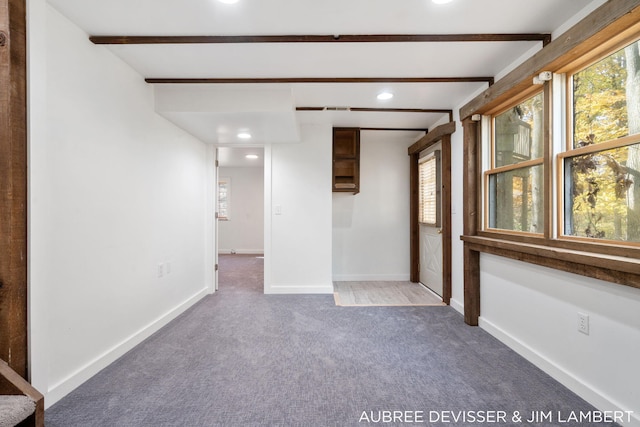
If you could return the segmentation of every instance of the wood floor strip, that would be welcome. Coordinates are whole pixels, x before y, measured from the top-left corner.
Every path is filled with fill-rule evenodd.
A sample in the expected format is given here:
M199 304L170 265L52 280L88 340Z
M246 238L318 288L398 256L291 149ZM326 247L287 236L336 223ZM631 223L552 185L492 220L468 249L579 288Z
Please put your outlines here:
M337 306L440 306L445 305L440 297L420 284L408 282L378 281L354 281L350 282L334 282L334 300Z

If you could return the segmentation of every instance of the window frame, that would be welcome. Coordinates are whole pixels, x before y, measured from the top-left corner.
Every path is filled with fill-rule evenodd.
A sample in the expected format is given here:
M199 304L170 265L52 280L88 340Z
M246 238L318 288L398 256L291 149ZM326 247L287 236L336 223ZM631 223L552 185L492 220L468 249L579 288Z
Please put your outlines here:
M543 96L543 129L547 129L548 123L549 104L546 100L551 94L542 87L537 85L532 85L516 97L511 98L497 107L486 112L487 119L484 123L488 128L488 134L483 137L488 140L488 147L483 143L482 154L488 158L483 161L482 176L482 214L482 225L480 229L484 232L505 235L526 236L534 238L544 237L547 226L547 214L544 218L544 229L538 233L490 227L490 176L502 173L538 166L543 166L543 175L548 168L546 156L548 143L547 132L543 132L543 155L538 158L501 166L495 166L496 152L495 123L496 117L516 106L523 103L540 94ZM545 178L542 192L545 203L549 196Z
M545 83L544 87L555 100L565 97L560 89L565 68L591 59L633 34L640 34L640 4L606 2L513 69L461 107L458 112L464 129L463 140L463 196L465 203L463 208L464 276L464 322L473 326L479 324L481 291L481 252L605 281L610 283L640 289L640 249L621 245L571 241L556 238L555 229L556 193L545 199L545 213L548 217L544 238L482 231L483 217L483 148L482 141L488 131L486 113L531 87L533 78L546 70L557 74L551 83ZM562 113L547 111L548 124L544 134L551 139L544 149L555 148L564 137L566 123ZM548 168L545 172L545 183L550 189L556 169ZM548 151L544 156L547 163L555 166L556 158ZM551 96L545 96L545 102L550 102Z
M483 112L482 127L489 127L485 132L480 132L480 156L479 167L482 196L480 202L481 220L476 234L481 237L500 239L528 244L542 245L547 247L610 256L640 259L640 242L629 242L564 235L563 231L564 217L563 207L564 187L562 162L569 152L575 155L626 145L624 141L630 138L640 140L640 134L628 136L591 146L570 150L566 150L573 142L569 116L572 112L572 102L568 92L571 88L568 76L595 63L632 42L640 39L640 22L633 33L626 31L614 41L610 41L584 56L576 59L554 72L552 81L543 83L545 109L544 138L544 198L545 232L541 234L488 228L488 184L485 174L488 170L487 158L493 163L493 130L492 121L494 116L528 99L540 90L538 86L531 83L516 96L507 97L495 107ZM560 103L562 107L558 112L553 107ZM552 130L554 121L558 125Z
M563 174L561 162L567 146L573 142L568 136L569 128L567 107L571 102L567 94L568 86L568 73L579 68L584 68L630 43L640 38L640 22L633 26L632 35L628 28L620 32L616 37L557 67L541 68L553 72L553 80L543 84L545 109L544 118L544 199L545 230L543 235L498 229L491 229L486 226L488 201L486 180L487 156L494 156L487 151L487 138L492 138L491 116L525 100L540 88L530 81L516 85L519 91L505 91L502 97L496 98L491 105L479 110L482 120L477 122L477 158L476 173L479 192L477 210L479 214L471 220L477 221L477 227L467 227L473 232L460 236L469 250L493 254L628 286L640 288L640 244L636 243L563 235L563 207L564 185L559 174ZM559 111L553 109L559 102L564 107ZM595 151L603 150L603 142ZM471 122L471 115L465 118ZM612 145L622 143L616 140ZM493 147L493 140L489 146Z
M563 88L564 96L563 101L564 107L562 120L565 124L564 138L561 150L555 153L557 172L555 180L557 181L556 197L557 239L562 241L582 243L597 243L607 246L620 246L640 250L640 242L633 242L609 239L601 239L579 236L574 236L565 234L566 213L564 208L565 200L566 183L564 178L565 172L565 160L569 158L640 144L640 132L635 134L622 137L583 147L574 148L574 127L573 76L635 42L640 42L640 29L632 32L627 32L605 44L600 48L586 56L577 59L560 70L563 76Z

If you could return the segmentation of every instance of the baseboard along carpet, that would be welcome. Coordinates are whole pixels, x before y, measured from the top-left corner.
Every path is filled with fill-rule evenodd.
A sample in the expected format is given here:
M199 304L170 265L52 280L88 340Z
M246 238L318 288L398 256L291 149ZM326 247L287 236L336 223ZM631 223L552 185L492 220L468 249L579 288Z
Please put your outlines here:
M374 307L337 308L331 295L263 295L262 290L262 259L241 255L220 256L219 292L209 296L45 411L46 427L106 427L317 426L407 425L402 423L377 421L390 411L422 414L422 425L482 425L482 422L453 421L452 416L468 416L473 411L502 411L510 417L517 413L523 417L544 413L560 413L566 418L571 411L594 411L593 407L481 329L465 325L460 314L448 306ZM490 426L509 425L545 426L556 425L557 420L528 423L523 419L519 424L495 422ZM449 422L428 422L434 417L448 418ZM588 425L568 422L562 426ZM614 424L600 423L599 427Z
M350 282L334 282L334 301L337 306L440 306L444 305L440 297L422 285L417 283L398 281L354 281Z

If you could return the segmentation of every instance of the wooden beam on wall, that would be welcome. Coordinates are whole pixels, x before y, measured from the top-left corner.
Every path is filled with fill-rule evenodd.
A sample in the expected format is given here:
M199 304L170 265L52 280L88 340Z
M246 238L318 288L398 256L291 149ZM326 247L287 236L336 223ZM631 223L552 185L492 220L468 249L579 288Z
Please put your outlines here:
M360 130L365 131L398 131L419 132L423 132L428 133L429 129L427 128L400 128L380 127L360 127Z
M463 234L473 236L477 235L479 224L479 217L478 213L481 209L479 193L481 180L480 173L480 154L479 129L480 123L467 118L463 122L464 157L463 172L463 198L465 201L463 208Z
M439 113L448 114L453 112L449 109L422 109L400 108L366 108L354 107L349 109L352 111L361 112L388 112L411 113Z
M480 313L480 252L471 249L466 244L463 249L464 275L464 319L465 323L471 326L478 326Z
M416 142L408 148L408 153L411 154L418 153L426 148L434 142L442 139L446 135L450 135L454 133L456 128L456 123L453 121L446 124L441 125L437 127Z
M129 36L123 35L101 36L90 36L90 41L96 44L115 44L119 45L130 44L222 44L233 43L237 44L244 43L370 43L445 42L504 42L527 41L540 41L544 44L550 43L551 35L547 33L508 33L506 34L379 34L351 35L234 35L224 36L216 35L168 36Z
M6 361L12 369L24 378L28 377L27 300L27 125L26 79L26 0L0 0L0 93L0 292L0 358Z
M463 206L463 233L467 236L475 236L478 232L481 208L480 201L479 185L482 181L480 175L480 151L479 129L480 123L467 118L463 121L464 137L463 192L463 198L465 202ZM478 326L480 311L480 253L473 250L465 242L463 251L464 261L464 318L466 323L472 326Z
M460 109L460 115L461 121L475 113L482 113L496 106L501 99L518 94L530 87L533 77L544 71L553 71L569 64L572 59L586 54L604 44L615 35L637 25L640 19L640 7L637 0L609 0L577 24L551 42L545 47L468 103Z
M418 167L419 157L419 153L414 153L409 156L410 160L410 246L410 282L417 283L420 281L419 276L419 196L419 171Z
M442 254L443 276L443 291L442 298L444 303L449 305L451 300L452 288L452 212L451 206L452 196L452 185L451 134L447 134L442 137L441 151L442 151L441 157L442 161L441 167L442 185L442 198L441 202L442 210L442 221L441 225L442 233Z
M296 111L342 111L365 112L382 112L405 113L423 113L436 114L440 113L444 114L448 114L450 123L453 119L453 110L449 109L428 109L406 108L373 108L351 107L320 107L302 106L300 107L296 107Z
M365 112L387 112L410 113L438 113L449 114L453 111L449 109L429 109L407 108L375 108L353 107L332 107L317 107L301 106L296 108L297 111L342 111Z
M463 236L465 248L480 253L487 253L563 271L604 281L640 289L640 260L628 257L613 258L605 256L594 256L583 251L560 248L552 248L542 245L504 240L481 236Z

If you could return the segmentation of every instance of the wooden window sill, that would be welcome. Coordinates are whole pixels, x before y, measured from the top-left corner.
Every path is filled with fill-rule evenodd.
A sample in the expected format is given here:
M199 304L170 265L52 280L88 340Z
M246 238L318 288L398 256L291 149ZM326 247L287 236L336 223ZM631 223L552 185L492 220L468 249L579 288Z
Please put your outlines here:
M467 248L474 251L492 254L585 276L632 287L640 288L640 259L621 256L582 251L574 249L555 247L527 242L522 242L482 236L460 236Z

